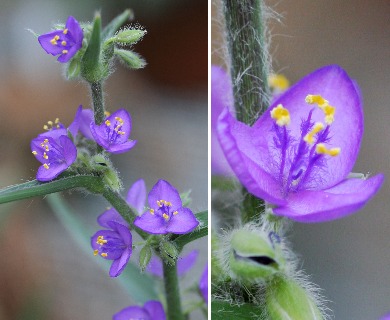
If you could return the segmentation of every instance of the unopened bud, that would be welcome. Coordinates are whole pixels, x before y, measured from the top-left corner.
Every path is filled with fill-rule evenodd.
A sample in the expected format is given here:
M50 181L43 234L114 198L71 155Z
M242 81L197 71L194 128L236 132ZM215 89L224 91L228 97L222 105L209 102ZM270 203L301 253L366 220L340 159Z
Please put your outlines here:
M114 48L114 53L123 63L126 66L131 69L137 69L144 68L146 64L145 60L139 55L137 53L127 50Z
M282 275L276 275L269 283L266 289L266 306L268 314L268 319L273 320L322 320L324 317L311 296L293 279L289 279Z
M141 250L140 252L139 259L139 265L142 272L143 272L149 263L151 259L152 255L152 250L150 246L149 245L145 245Z
M178 252L176 247L173 243L168 241L165 241L160 244L160 250L161 258L167 263L171 265L175 264L176 261L178 256Z
M133 44L137 42L142 39L142 37L146 34L146 30L134 29L126 29L121 31L120 31L113 37L113 41L117 43L129 45Z

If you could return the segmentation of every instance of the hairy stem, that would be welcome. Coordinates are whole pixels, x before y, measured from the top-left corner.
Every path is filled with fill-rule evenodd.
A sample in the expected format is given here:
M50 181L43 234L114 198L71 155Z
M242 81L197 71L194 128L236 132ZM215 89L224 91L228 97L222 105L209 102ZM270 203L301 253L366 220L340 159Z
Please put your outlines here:
M182 312L180 296L179 284L177 272L177 262L173 266L163 261L163 268L164 280L165 292L167 304L167 319L172 320L185 320Z
M91 84L91 90L93 105L94 115L94 119L96 124L99 125L104 121L105 115L105 111L103 97L102 87L102 83L100 82L94 82L92 83ZM101 146L97 145L97 152L99 153L103 151L103 149Z
M234 99L237 119L251 126L255 121L267 108L269 99L268 94L268 85L267 80L269 69L267 58L268 57L265 40L265 29L263 15L263 0L224 0L224 10L226 23L228 48L230 57ZM245 199L243 205L243 213L242 218L243 222L251 221L259 216L259 208L263 205L262 201L252 196L244 188Z

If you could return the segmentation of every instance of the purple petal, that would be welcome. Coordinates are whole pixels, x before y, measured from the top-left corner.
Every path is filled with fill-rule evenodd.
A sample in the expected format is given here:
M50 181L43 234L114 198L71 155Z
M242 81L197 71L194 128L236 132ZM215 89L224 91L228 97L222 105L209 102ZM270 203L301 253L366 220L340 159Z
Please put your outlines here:
M148 211L143 214L135 219L134 224L137 227L148 233L153 234L165 234L167 233L166 228L166 223L163 217L159 216L155 214L152 214Z
M218 135L221 146L230 165L240 181L250 193L271 203L276 204L284 204L285 202L281 192L281 185L270 173L266 171L268 163L266 160L269 155L268 149L264 145L260 145L256 135L266 136L268 130L264 132L257 132L252 128L236 120L226 108L219 118L218 129Z
M120 237L117 232L110 230L98 230L91 238L91 247L95 250L99 250L101 247L101 245L97 243L97 241L98 237L103 236L105 240L109 239L116 240L120 241ZM106 257L101 256L107 260L115 260L120 259L120 258L123 254L124 249L120 248L122 249L116 248L118 249L113 249L108 252Z
M188 233L194 230L199 224L199 222L191 210L187 208L181 208L177 209L178 213L177 214L172 216L167 226L166 231L169 233L179 234L183 234Z
M79 129L82 134L88 139L93 140L93 137L90 129L90 125L93 121L94 119L94 115L92 110L90 109L83 109L80 115L79 125Z
M234 105L231 81L230 76L220 67L216 66L212 66L211 73L211 166L212 174L229 176L232 175L232 171L228 163L225 158L217 137L217 120L222 111L227 107L230 111L234 111Z
M144 308L149 314L150 315L150 319L157 320L166 320L166 318L164 310L162 304L158 301L149 301L144 304Z
M82 105L81 105L77 108L76 113L73 122L69 125L68 130L72 135L74 137L76 137L77 134L80 126L80 119L82 111Z
M57 176L68 168L68 165L65 163L61 163L59 164L52 164L49 169L46 169L43 165L39 167L36 177L37 180L43 182L49 181L55 179Z
M162 200L169 201L172 205L171 210L174 211L182 206L182 202L179 194L177 190L168 182L164 180L160 179L153 187L149 193L148 198L149 207L153 208L158 209L157 201Z
M66 25L65 27L68 29L68 33L70 34L73 39L75 43L75 46L80 47L77 49L80 49L82 45L83 37L83 31L78 22L74 17L70 16L69 16L67 20Z
M328 221L344 217L351 214L362 207L370 198L374 196L381 186L384 180L383 174L379 174L366 180L360 179L347 179L333 187L323 191L303 191L290 194L287 205L272 209L276 215L285 216L297 221L302 222L311 223Z
M199 284L199 289L206 303L208 304L208 265L206 264L205 268L202 274Z
M138 214L142 213L145 205L146 199L146 187L145 182L143 179L139 179L132 185L127 194L127 198L126 199L127 203L137 210Z
M140 319L145 320L150 320L154 319L150 317L148 312L141 307L137 306L130 306L113 315L113 320L127 320L131 319L138 320Z
M110 208L100 215L97 219L98 224L101 226L106 228L110 228L110 226L108 224L109 221L113 221L121 224L125 226L128 226L128 224L124 219L115 209L111 208Z
M122 273L126 266L130 258L132 252L130 248L126 248L123 252L122 256L118 259L113 261L113 262L110 268L109 273L110 277L117 277Z
M118 233L122 239L125 244L131 248L132 244L132 236L128 226L126 225L124 225L115 221L108 221L107 223L109 227Z
M62 62L60 63L65 63L69 61L77 52L80 48L82 46L77 46L75 45L71 47L67 50L67 53L63 53L58 57L57 61Z
M38 40L43 49L49 54L55 56L62 53L63 48L59 46L53 45L50 41L56 36L61 36L63 32L63 30L57 30L46 34L44 34L38 37Z
M70 139L66 136L60 136L59 139L60 145L61 145L63 149L63 153L64 159L65 160L68 167L76 160L77 156L77 149L76 147Z
M332 65L317 70L307 76L294 85L276 100L252 127L263 133L258 137L259 143L264 145L267 143L262 140L268 139L266 134L274 124L274 120L271 119L270 112L276 105L281 104L290 111L291 123L288 128L291 132L292 136L296 138L300 137L300 129L301 119L306 119L309 111L313 106L308 105L305 101L305 97L309 94L322 95L325 99L329 100L329 104L336 108L335 121L330 125L331 138L329 147L341 147L341 152L338 156L327 159L326 167L316 168L311 173L312 176L319 175L321 178L317 186L312 187L315 190L320 190L328 188L342 181L351 172L357 157L363 132L363 122L362 103L360 95L357 89L357 84L350 79L346 72L338 66ZM312 121L317 121L324 122L324 116L322 111L317 109L313 112Z
M133 148L136 145L137 141L138 140L127 140L129 141L119 144L113 144L109 146L106 150L111 153L116 154L118 154L126 152Z

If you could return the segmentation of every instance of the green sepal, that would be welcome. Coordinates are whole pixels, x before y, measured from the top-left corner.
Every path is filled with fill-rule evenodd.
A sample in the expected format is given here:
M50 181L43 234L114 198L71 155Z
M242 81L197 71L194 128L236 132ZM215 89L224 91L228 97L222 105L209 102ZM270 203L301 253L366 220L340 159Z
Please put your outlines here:
M80 75L81 69L81 64L79 59L72 59L70 63L68 65L66 73L66 76L68 80L75 79Z
M88 46L85 52L81 61L81 74L84 79L91 83L97 82L104 78L105 73L101 66L100 61L101 37L101 18L100 14L96 14L94 19L91 36L90 35Z
M103 182L113 190L117 192L122 189L122 183L119 177L117 172L114 168L110 160L107 158L102 154L97 154L91 158L90 163L91 167L93 171L101 172Z
M199 226L193 231L189 233L177 236L174 237L174 242L180 252L185 245L190 242L208 235L208 211L205 211L194 214L199 222Z
M108 39L106 42L110 43L114 43L122 45L132 45L136 43L141 40L146 33L146 31L141 29L126 29L119 31L116 35Z
M150 245L146 245L140 250L139 261L139 265L142 272L143 272L149 263L151 259L152 255L152 249Z
M240 229L233 232L231 240L231 249L229 255L229 260L230 268L236 276L245 280L265 280L277 272L284 270L285 262L282 250L277 242L271 241L269 234L260 230L256 231Z
M261 309L257 306L253 304L248 304L232 305L228 302L219 300L212 300L211 305L211 318L214 320L225 320L229 319L240 320L246 320L253 319L260 320L258 319L266 320L259 317L262 313Z
M128 50L122 49L114 48L114 53L124 65L131 69L140 69L145 67L146 66L146 62L141 56L134 52Z
M47 182L41 182L34 180L20 184L4 188L0 190L0 204L29 198L37 196L43 196L48 194L66 190L76 188L85 188L94 193L100 193L104 188L101 177L93 175L77 175L64 172L57 179Z
M179 254L179 252L176 246L172 242L168 241L162 241L160 244L160 256L166 263L170 265L174 265L175 264Z
M123 13L119 15L115 18L103 29L102 34L102 39L106 39L113 36L120 27L129 20L131 20L134 18L134 14L132 10L128 9L126 9Z
M268 314L270 320L322 320L323 317L320 311L311 297L297 282L282 275L278 275L272 279L266 288L266 306Z

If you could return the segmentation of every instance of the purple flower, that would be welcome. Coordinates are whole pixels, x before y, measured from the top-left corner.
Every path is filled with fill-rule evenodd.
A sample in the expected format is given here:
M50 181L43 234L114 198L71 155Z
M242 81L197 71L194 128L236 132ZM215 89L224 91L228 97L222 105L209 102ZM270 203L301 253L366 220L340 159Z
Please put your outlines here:
M126 200L128 204L132 207L139 213L143 211L146 198L146 188L145 183L143 179L139 179L131 186L128 192ZM128 227L129 225L119 213L113 208L108 208L104 213L99 216L97 220L100 226L107 228L109 228L108 222L113 221L121 224Z
M44 50L49 54L55 56L60 55L57 60L62 63L68 62L77 52L82 47L83 37L83 32L79 24L75 18L69 15L64 29L58 30L39 36L38 40Z
M165 313L162 304L158 301L147 301L143 307L135 306L131 306L124 309L119 312L113 316L113 320L127 320L131 319L132 320L166 320Z
M46 135L42 134L31 141L31 149L37 160L41 162L42 166L39 167L36 177L37 181L49 181L55 178L69 167L77 158L77 149L73 143L66 135L62 135L55 137L50 136L50 131Z
M234 111L234 105L232 87L230 77L221 67L216 66L212 66L211 73L211 166L212 174L215 175L232 176L233 173L223 153L217 137L217 119L226 106L230 111Z
M190 270L193 266L197 258L199 253L196 249L190 252L190 253L183 257L179 257L177 264L178 274L180 276L182 276ZM156 256L153 256L150 261L147 267L147 271L152 274L158 277L163 277L163 267L162 262L160 258Z
M273 214L288 217L299 222L321 222L341 218L361 208L379 189L384 179L382 173L368 179L348 178L357 157L363 132L363 119L361 95L357 84L349 78L345 71L337 66L328 66L317 70L300 81L275 100L266 112L250 127L238 121L225 110L219 119L218 130L219 140L227 159L236 175L249 192L273 205Z
M115 221L107 221L106 224L112 230L99 230L91 237L91 245L94 250L94 255L99 255L105 259L109 260L113 260L109 273L110 277L116 277L120 275L126 266L130 258L132 251L132 236L128 227Z
M141 216L136 218L133 224L146 232L153 234L168 234L166 233L183 234L193 231L197 227L199 223L192 212L189 208L182 207L182 202L178 191L170 184L164 180L159 180L153 187L148 196L148 201L150 209Z
M90 125L94 120L94 115L92 110L90 109L83 109L81 104L77 109L76 113L75 118L71 125L70 125L68 129L72 134L74 138L79 130L87 139L94 140L90 129Z
M128 112L124 109L119 109L114 113L107 117L101 125L97 125L91 122L90 127L92 135L96 142L106 150L112 153L122 153L127 151L131 149L137 142L133 140L129 140L130 133L131 129L131 118Z
M199 289L206 303L208 304L208 265L206 264L205 268L202 274L199 284Z

